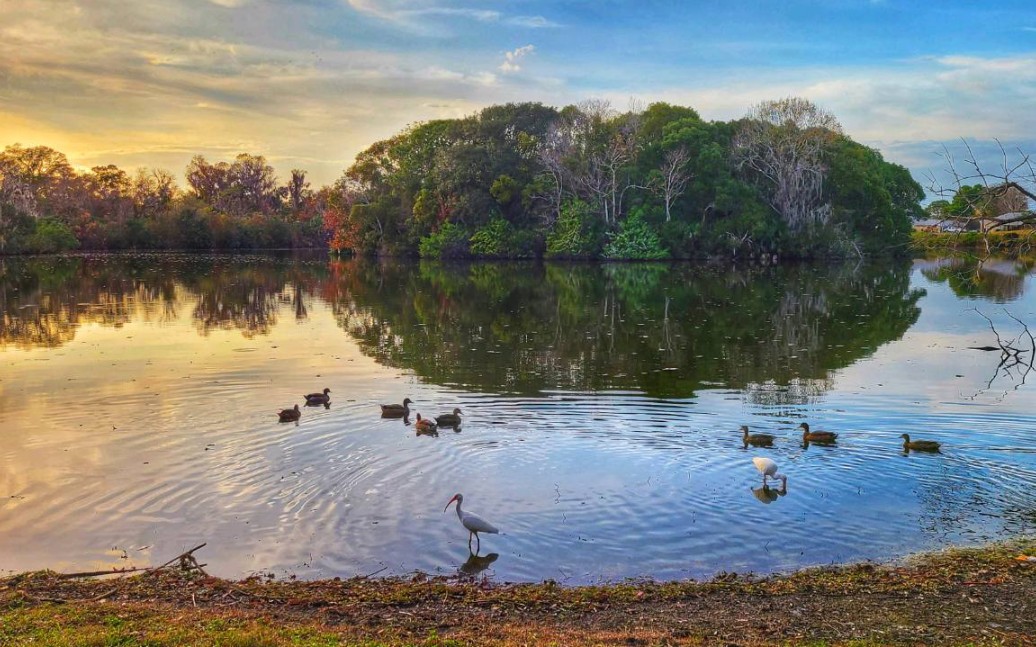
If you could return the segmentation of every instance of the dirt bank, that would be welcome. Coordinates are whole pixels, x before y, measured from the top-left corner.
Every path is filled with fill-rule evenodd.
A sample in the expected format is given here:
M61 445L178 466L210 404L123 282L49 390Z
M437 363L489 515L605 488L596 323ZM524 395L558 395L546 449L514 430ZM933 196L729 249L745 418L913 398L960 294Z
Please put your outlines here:
M299 581L226 580L169 569L120 579L68 579L51 572L24 573L0 580L0 644L75 645L173 645L196 644L253 645L688 645L1036 645L1036 563L1018 561L1018 554L1036 554L1036 539L998 546L925 555L897 565L862 565L806 570L792 575L758 578L724 574L709 582L637 583L567 588L549 582L531 585L426 578Z

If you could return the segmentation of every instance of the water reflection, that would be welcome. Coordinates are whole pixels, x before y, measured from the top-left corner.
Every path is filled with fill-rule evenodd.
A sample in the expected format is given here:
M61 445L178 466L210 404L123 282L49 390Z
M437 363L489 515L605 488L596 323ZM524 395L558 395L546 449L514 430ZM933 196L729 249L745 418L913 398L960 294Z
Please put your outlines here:
M882 559L929 547L1033 532L1036 468L1030 440L1036 417L1031 380L1011 383L1011 398L967 395L985 387L998 357L968 348L996 341L971 303L905 266L706 268L677 265L444 265L240 257L158 255L6 260L0 280L0 423L6 436L0 455L0 569L58 567L81 571L125 561L109 547L146 547L158 560L208 540L214 572L235 577L258 569L297 570L305 578L370 573L392 556L389 575L452 565L464 535L434 502L452 491L478 491L508 535L495 540L508 554L489 568L502 579L588 581L643 576L667 578L708 575L720 569L769 571L854 559ZM773 480L760 490L737 427L778 436L766 454L791 476L795 497ZM416 439L415 414L439 416L462 407L464 432ZM278 425L273 413L324 387L334 390L335 407L304 407L297 425ZM800 449L797 423L811 419L837 430L841 447ZM899 456L903 431L946 442L945 454ZM761 548L758 528L780 522L783 540ZM376 406L406 399L418 403L390 420ZM1020 322L990 311L1000 333ZM485 574L488 555L467 568Z
M900 337L918 317L917 301L924 293L909 287L909 265L832 267L705 268L677 265L449 265L423 262L416 273L408 265L353 263L334 272L347 283L334 307L340 325L356 339L363 351L386 365L409 369L429 381L468 390L536 395L548 390L635 389L658 397L691 397L703 386L718 383L745 390L753 401L772 404L805 402L830 388L829 373L874 352L881 345Z
M1035 266L1031 259L1006 259L996 258L982 259L974 257L954 257L920 261L916 262L923 275L933 282L946 283L959 297L988 297L999 303L1004 303L1016 300L1023 294L1026 278Z
M787 494L787 484L785 480L779 488L773 488L767 485L764 485L756 488L752 488L753 495L761 502L765 504L770 504Z
M159 323L176 322L182 304L193 304L192 317L199 333L206 335L215 330L240 330L246 338L269 333L282 303L293 303L296 318L306 318L305 298L326 275L326 267L315 264L299 265L287 259L281 262L255 257L168 255L141 255L46 257L0 259L0 344L22 347L58 347L72 340L78 326L90 323L118 328L132 320Z
M499 553L492 553L482 556L471 553L465 563L458 568L458 572L462 575L471 578L475 577L482 573L492 565L499 557Z
M351 261L329 263L249 262L248 258L165 255L7 260L0 286L0 344L55 347L74 339L77 326L87 323L118 327L131 320L172 321L186 303L199 334L235 329L248 339L268 335L285 305L300 322L308 317L307 299L328 298L340 326L356 339L363 351L385 365L408 369L434 383L475 391L540 394L548 390L636 389L657 397L691 397L704 386L719 383L745 390L752 402L776 405L809 402L830 389L830 374L900 337L918 317L917 301L924 292L909 288L909 266L706 268L678 265L565 265L503 264L454 265ZM404 416L401 406L391 405L384 415Z

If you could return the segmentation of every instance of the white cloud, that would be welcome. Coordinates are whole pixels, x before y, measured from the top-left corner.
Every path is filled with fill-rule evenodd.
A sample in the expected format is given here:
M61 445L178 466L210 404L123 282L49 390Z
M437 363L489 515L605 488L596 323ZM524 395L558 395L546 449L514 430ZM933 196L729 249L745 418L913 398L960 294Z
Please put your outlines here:
M358 12L392 22L406 22L410 19L416 17L437 15L442 16L465 18L483 22L495 22L500 20L501 16L500 12L495 10L436 6L423 6L424 3L414 0L346 0L348 5Z
M386 19L391 19L397 13L393 6L395 3L382 0L346 0L346 4L358 12Z
M892 65L724 69L712 73L699 66L668 86L652 81L658 77L644 69L672 72L661 63L649 69L639 60L616 61L604 72L581 61L549 58L551 76L523 74L531 57L548 59L531 44L494 55L465 42L472 50L425 49L419 39L410 39L407 50L349 45L312 27L327 8L252 2L247 31L225 30L226 9L210 1L166 0L0 0L12 9L0 24L0 142L53 145L84 167L101 163L157 166L180 172L193 153L217 155L248 150L310 169L314 183L334 180L358 151L416 121L463 116L493 103L534 100L561 107L596 95L625 106L632 93L645 104L660 100L692 106L709 119L734 119L762 100L787 96L805 96L835 113L851 137L888 153L891 160L917 167L946 141L998 139L1036 152L1036 54L999 57L949 55L898 61ZM378 19L421 22L475 21L467 27L506 26L522 19L481 9L450 9L443 0L338 0L340 13L355 17L348 7Z
M409 10L400 12L399 15L408 17L431 16L437 15L463 18L475 20L481 22L496 22L500 20L501 16L500 12L493 10L466 9L435 7L430 8Z
M666 100L693 106L710 119L733 119L742 116L749 107L763 100L788 96L803 96L832 111L839 119L850 136L863 142L948 141L962 137L1010 140L1030 137L1036 130L1036 112L1020 107L1036 105L1036 55L1014 57L986 58L971 56L950 56L903 61L891 67L846 69L817 67L811 69L748 71L698 82L688 88L644 88L642 98L648 101ZM616 94L608 99L620 102L628 97L628 93Z
M430 32L429 25L421 23L420 18L436 16L461 19L487 23L496 23L533 29L555 28L561 25L539 15L528 15L506 16L500 11L493 9L450 7L434 5L428 6L420 0L345 0L346 4L356 11L419 32ZM213 0L211 1L232 2L243 0Z
M517 26L537 29L546 28L555 28L560 27L560 24L549 20L542 16L517 16L506 19L507 24Z
M455 83L462 83L472 85L478 85L487 86L495 84L497 80L496 75L488 72L469 74L446 69L441 67L430 67L423 70L422 76L426 79L436 81L447 81Z
M520 71L521 67L519 63L521 59L535 51L535 47L530 44L518 48L512 51L504 52L505 61L498 68L505 73L514 73Z

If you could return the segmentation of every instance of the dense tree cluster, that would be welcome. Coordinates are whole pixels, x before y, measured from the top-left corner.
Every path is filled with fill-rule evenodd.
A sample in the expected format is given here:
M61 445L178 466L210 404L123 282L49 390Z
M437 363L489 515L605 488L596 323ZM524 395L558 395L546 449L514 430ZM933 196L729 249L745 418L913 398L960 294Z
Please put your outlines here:
M91 249L156 248L207 249L319 246L361 254L418 255L423 257L664 259L719 255L843 256L905 248L912 217L919 216L923 191L906 170L845 136L834 116L801 98L760 103L736 122L706 122L691 108L658 103L621 112L598 100L558 109L535 103L495 105L467 118L424 122L367 148L335 184L313 191L299 169L282 185L263 156L241 154L231 162L212 163L197 155L186 168L186 190L166 171L140 169L132 176L111 164L78 173L61 153L46 147L8 146L0 156L0 253L59 250L79 246Z
M692 109L663 103L620 112L597 100L558 110L533 103L493 106L464 119L424 122L365 150L338 183L340 200L333 219L333 247L365 254L419 254L424 257L513 257L653 259L724 255L778 254L788 256L851 255L906 248L912 218L920 216L923 191L903 167L884 161L880 154L847 138L833 116L802 99L787 99L759 104L736 122L706 122Z
M95 249L232 249L294 247L324 247L327 240L322 217L326 195L311 191L303 171L294 171L287 185L279 185L272 168L262 156L241 154L231 163L211 163L197 155L185 171L189 189L179 188L172 174L164 170L139 168L133 176L113 165L97 166L86 172L77 172L60 152L45 146L25 147L15 144L6 147L0 155L0 253L53 252L76 248Z

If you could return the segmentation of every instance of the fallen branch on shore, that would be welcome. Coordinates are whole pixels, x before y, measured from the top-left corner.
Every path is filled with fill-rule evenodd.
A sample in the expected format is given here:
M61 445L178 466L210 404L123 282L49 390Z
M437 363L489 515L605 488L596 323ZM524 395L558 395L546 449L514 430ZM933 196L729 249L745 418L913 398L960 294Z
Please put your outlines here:
M199 564L193 553L207 545L203 543L193 548L184 552L156 567L142 568L138 567L100 571L93 571L55 574L58 579L82 579L115 575L129 577L118 577L118 581L124 581L130 577L151 575L176 564L182 572L196 572L207 575L203 568L206 564ZM39 602L47 602L61 604L69 602L94 602L110 596L118 591L118 586L93 597L83 599L79 598L58 598L33 596L19 589L17 583L7 585L7 588L12 588L28 599ZM15 576L7 580L16 580L19 576Z

